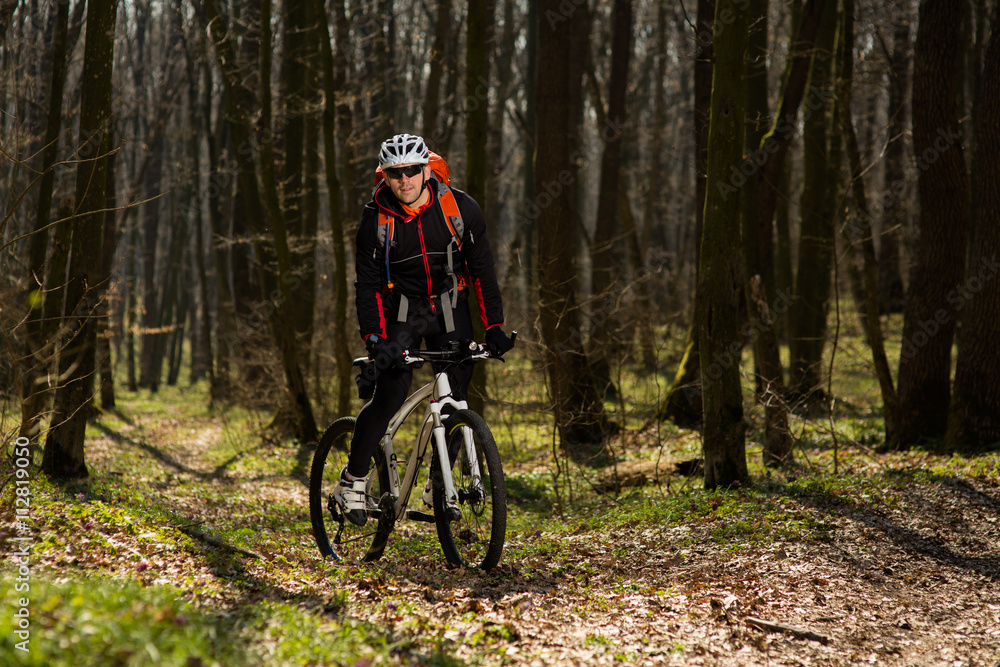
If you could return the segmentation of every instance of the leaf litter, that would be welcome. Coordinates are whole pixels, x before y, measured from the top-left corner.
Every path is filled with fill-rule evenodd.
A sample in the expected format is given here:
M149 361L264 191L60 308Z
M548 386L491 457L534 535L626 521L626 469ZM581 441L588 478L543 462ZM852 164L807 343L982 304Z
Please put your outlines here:
M991 476L915 475L881 494L892 502L838 503L835 495L800 493L794 503L773 498L773 508L819 527L800 539L775 536L756 541L720 540L717 531L733 518L693 515L682 524L635 520L605 527L583 521L566 533L510 532L502 566L491 574L447 569L431 526L400 524L382 560L374 564L324 561L314 547L309 529L307 492L300 474L260 473L260 466L213 465L210 447L220 438L218 422L194 432L176 421L144 426L139 418L115 435L95 438L87 447L95 471L106 470L105 499L89 498L88 511L74 511L71 499L43 517L41 563L52 578L96 574L177 587L192 604L237 612L267 599L288 602L341 626L360 621L383 629L399 664L419 663L438 650L462 663L518 665L995 665L1000 655L1000 491ZM198 542L175 529L183 524L263 555L257 561ZM147 497L159 520L128 509L129 496L113 497L115 484ZM242 457L286 462L295 450L258 448ZM136 456L146 459L137 478L106 472L126 469Z

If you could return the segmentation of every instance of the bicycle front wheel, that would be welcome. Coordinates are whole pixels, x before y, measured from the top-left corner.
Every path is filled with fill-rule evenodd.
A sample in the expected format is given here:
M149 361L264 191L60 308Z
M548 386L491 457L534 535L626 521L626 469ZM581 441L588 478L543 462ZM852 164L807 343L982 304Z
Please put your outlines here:
M445 423L446 440L452 460L452 470L454 485L459 497L459 519L449 519L436 456L432 462L435 479L433 495L435 520L439 540L446 558L451 565L490 570L499 563L505 538L507 511L505 483L500 457L492 433L481 416L469 410L460 410L451 415ZM477 459L475 469L470 464L464 445L464 433L469 433L473 442Z
M333 422L324 433L314 453L310 477L309 495L310 515L315 540L322 556L340 559L344 557L373 561L381 557L393 526L392 513L380 505L381 499L389 490L389 476L382 448L377 448L369 469L368 496L368 520L365 526L359 528L347 520L333 499L334 488L347 461L356 421L354 417L344 417Z

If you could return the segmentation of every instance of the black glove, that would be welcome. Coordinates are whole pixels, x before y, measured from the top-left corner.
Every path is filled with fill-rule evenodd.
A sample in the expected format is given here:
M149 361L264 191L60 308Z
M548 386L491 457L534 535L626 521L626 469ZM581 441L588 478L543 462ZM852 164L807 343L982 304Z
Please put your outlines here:
M486 347L492 357L500 357L512 348L514 344L512 340L503 330L500 326L495 326L486 330L485 338L486 342Z
M369 358L373 359L376 367L378 371L404 367L402 351L397 343L389 343L375 335L371 335L366 340Z

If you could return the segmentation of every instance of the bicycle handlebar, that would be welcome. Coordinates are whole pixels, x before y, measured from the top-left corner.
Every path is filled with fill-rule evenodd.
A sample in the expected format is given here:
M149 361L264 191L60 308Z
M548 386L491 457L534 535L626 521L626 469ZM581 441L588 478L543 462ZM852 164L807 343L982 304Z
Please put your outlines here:
M420 363L426 361L447 361L458 362L493 358L503 361L502 356L492 356L485 345L474 341L451 341L447 349L439 350L404 350L403 355L403 362L408 365ZM353 359L353 366L362 366L373 361L369 356ZM516 342L517 334L515 330L510 337L512 345Z

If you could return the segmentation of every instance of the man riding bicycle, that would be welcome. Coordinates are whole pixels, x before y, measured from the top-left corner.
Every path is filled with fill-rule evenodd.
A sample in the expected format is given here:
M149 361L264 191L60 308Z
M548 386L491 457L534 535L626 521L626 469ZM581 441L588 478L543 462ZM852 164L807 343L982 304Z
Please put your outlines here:
M367 522L365 494L372 455L391 418L405 401L412 379L412 371L403 361L403 351L418 347L422 339L428 349L443 349L452 341L474 339L468 291L475 290L488 349L493 356L500 356L513 347L511 340L503 330L503 306L483 213L474 198L441 182L430 166L430 153L422 137L400 133L382 143L378 163L386 179L378 184L364 209L356 238L356 305L361 335L377 370L374 394L358 415L352 439L348 465L342 471L333 496L349 520L359 527ZM472 373L471 364L451 365L447 371L455 399L464 401Z

